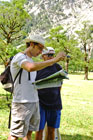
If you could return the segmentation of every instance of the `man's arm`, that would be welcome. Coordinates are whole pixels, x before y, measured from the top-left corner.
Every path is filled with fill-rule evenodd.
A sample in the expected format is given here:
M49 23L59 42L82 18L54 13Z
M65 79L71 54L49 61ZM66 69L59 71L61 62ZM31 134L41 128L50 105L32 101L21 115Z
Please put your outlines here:
M59 61L64 60L66 56L64 52L59 52L61 53L58 53L56 57L52 59L46 61L40 62L35 62L31 63L27 61L23 62L21 66L22 68L30 72L33 71L41 70L42 69L55 63Z

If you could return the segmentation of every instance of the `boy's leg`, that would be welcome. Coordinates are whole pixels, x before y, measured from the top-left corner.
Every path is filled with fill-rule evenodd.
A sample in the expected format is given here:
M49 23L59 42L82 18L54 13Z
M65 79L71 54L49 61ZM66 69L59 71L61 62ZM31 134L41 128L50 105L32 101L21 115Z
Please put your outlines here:
M40 107L40 122L39 131L36 132L35 140L42 140L43 136L43 131L45 126L46 118L44 107L43 109L41 105Z
M48 126L47 128L47 132L46 139L44 140L55 140L55 128L51 127Z
M47 127L48 131L47 129L48 133L47 131L47 136L46 140L55 140L55 128L59 128L60 124L60 122L61 110L48 110L47 113Z

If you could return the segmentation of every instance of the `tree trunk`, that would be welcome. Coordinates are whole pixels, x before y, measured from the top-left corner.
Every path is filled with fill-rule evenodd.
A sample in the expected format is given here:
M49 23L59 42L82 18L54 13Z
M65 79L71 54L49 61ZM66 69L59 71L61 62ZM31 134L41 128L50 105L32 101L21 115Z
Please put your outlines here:
M68 73L68 71L69 59L67 59L65 63L65 69Z
M85 78L83 79L88 80L88 66L85 66Z
M85 68L85 75L84 79L87 80L88 80L88 63L87 65L88 61L88 58L86 46L86 42L84 45L85 57L86 58L84 58L86 63Z

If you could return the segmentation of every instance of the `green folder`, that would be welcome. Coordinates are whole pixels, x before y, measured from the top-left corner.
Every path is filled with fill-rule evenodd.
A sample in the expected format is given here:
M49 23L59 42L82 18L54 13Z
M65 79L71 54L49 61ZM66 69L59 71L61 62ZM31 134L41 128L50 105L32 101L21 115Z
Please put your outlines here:
M47 77L36 81L32 83L36 89L41 89L55 87L61 87L62 83L63 83L63 79L70 79L66 76L69 75L63 70L61 70Z

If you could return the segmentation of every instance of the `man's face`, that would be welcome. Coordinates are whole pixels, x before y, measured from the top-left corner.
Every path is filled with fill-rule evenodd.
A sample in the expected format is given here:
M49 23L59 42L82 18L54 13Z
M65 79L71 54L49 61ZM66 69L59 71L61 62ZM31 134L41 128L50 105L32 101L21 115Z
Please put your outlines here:
M43 61L49 60L54 58L54 54L46 54L42 55L42 58L45 60Z
M42 53L42 52L44 48L44 46L38 43L33 43L32 47L33 45L32 53L31 51L32 55L32 56L36 57L37 56Z

